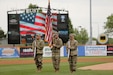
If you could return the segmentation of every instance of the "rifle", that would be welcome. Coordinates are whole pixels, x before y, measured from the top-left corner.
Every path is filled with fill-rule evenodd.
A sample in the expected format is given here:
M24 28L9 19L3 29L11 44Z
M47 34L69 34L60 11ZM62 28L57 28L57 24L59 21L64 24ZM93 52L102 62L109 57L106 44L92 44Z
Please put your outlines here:
M36 57L36 36L35 38L35 42L34 40L35 44L34 53L34 60Z
M70 54L70 49L68 49L68 59ZM68 41L68 45L70 48L70 41Z

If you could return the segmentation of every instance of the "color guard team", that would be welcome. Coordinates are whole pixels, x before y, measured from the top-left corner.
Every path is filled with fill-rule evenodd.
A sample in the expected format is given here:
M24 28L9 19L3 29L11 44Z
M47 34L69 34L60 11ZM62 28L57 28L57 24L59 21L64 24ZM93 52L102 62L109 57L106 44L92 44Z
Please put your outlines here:
M69 39L65 46L66 46L67 53L68 55L68 60L71 74L72 73L76 71L77 56L77 45L78 43L76 39L75 41L75 35L74 34L70 34L69 37ZM60 49L63 45L62 39L60 37L59 39L59 34L57 33L53 33L52 42L51 48L52 54L52 59L53 67L56 73L57 72L58 72L60 68L59 65L60 67ZM36 50L36 53L34 59L37 69L38 72L41 72L42 67L43 63L42 64L43 54L43 48L45 45L44 40L41 39L41 35L39 33L38 35L37 33L36 38L33 42L32 44L32 48L35 52Z

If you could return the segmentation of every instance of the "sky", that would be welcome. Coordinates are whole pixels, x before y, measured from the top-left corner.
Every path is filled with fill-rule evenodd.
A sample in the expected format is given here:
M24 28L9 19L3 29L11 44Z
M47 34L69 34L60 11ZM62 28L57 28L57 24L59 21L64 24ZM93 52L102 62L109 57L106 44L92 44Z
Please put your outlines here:
M69 16L72 22L73 26L73 28L80 28L80 25L83 29L84 28L88 31L88 35L90 35L90 0L50 0L51 2L51 8L60 9L64 9L69 11ZM105 23L107 20L106 18L112 14L113 14L113 0L92 0L92 36L95 37L99 37L97 36L105 31L104 29ZM0 26L5 32L6 34L7 30L7 25L8 27L7 20L7 11L15 9L23 9L28 8L28 6L30 3L38 5L40 7L47 7L48 5L48 0L0 0Z

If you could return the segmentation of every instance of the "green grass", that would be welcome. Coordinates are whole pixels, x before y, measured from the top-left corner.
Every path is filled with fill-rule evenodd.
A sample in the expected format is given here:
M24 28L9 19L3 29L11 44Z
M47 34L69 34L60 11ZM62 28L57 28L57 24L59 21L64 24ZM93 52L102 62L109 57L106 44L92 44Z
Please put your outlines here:
M77 72L76 72L72 74L71 74L69 70L69 66L68 62L62 62L60 65L60 72L59 73L55 73L53 67L52 63L44 63L43 66L42 72L38 73L37 71L36 73L36 68L35 64L29 64L15 65L0 65L0 75L113 75L113 71L97 71L93 70L95 71L91 70L81 70L77 69ZM78 68L84 66L92 65L104 63L102 62L87 62L89 63L84 62L81 62L77 63L77 66ZM22 58L20 59L26 59L24 60L31 59L33 58L26 58L28 59ZM13 61L15 59L12 59L12 63ZM81 57L79 58L83 58L85 57ZM46 58L49 59L51 58ZM46 59L45 57L44 59Z
M113 56L79 56L81 57L77 57L80 58L113 58ZM0 58L0 60L27 60L32 59L33 61L33 57L29 58ZM49 57L45 57L42 59L52 59ZM63 59L67 59L67 57L62 57Z
M37 71L36 73L36 68L34 64L20 65L12 65L0 66L0 75L38 75L36 74L41 75L70 75L68 64L69 63L62 63L61 65L60 72L59 73L55 73L54 71L51 63L46 63L48 64L44 64L43 67L42 72L38 73ZM76 75L74 74L79 75L113 75L113 71L98 71L84 70L77 70L77 72L73 74ZM83 66L83 63L78 63L78 66L82 64ZM90 65L94 63L88 63L86 64L90 64Z

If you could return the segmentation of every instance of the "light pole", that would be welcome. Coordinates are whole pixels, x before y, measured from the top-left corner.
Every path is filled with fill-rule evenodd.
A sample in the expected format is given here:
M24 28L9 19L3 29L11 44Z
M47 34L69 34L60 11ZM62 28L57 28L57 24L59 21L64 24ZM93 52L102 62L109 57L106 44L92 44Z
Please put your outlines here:
M89 43L92 44L92 0L90 0L90 36Z

